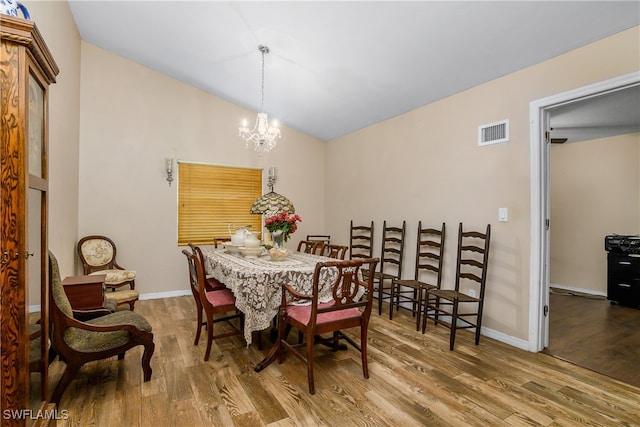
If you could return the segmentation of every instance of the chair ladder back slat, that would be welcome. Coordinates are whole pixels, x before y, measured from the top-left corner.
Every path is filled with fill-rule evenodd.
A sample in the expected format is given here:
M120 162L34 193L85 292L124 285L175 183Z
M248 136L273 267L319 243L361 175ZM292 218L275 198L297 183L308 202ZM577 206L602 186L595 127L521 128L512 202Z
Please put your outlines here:
M371 258L373 255L373 250L374 222L371 221L370 225L354 225L353 220L350 220L349 259L354 259Z

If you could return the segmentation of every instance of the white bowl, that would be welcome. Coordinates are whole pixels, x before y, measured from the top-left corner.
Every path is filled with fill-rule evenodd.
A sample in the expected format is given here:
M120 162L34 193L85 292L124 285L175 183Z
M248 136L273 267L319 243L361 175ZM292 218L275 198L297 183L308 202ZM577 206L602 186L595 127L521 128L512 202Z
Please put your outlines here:
M258 248L261 246L262 242L260 240L253 238L255 239L245 239L244 244L243 246L247 248Z
M272 261L279 261L284 259L287 255L287 249L283 248L279 249L275 248L271 248L269 251L269 255L270 255Z
M240 250L243 256L247 258L253 258L257 257L261 254L262 250L262 248L261 247L255 248L241 247Z
M224 246L228 253L232 254L236 254L240 253L240 250L241 246L232 244L233 243L225 243Z

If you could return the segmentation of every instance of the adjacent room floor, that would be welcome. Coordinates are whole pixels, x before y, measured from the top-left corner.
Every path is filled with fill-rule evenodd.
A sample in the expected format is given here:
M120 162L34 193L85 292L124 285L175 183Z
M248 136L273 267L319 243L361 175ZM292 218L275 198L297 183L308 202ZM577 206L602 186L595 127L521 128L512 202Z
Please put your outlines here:
M545 349L546 353L575 364L636 386L640 387L640 369L637 364L640 359L640 309L611 304L604 297L582 296L556 290L550 293L550 319L549 346Z

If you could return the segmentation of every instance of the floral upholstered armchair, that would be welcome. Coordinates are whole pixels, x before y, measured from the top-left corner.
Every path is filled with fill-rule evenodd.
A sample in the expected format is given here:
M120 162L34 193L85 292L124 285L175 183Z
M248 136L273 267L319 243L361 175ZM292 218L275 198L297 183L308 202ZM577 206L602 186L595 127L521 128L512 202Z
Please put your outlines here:
M91 361L106 359L117 355L119 360L123 359L126 351L139 345L143 346L142 366L144 381L149 381L152 374L150 363L155 347L151 325L144 317L134 312L127 310L120 311L83 322L74 318L72 309L61 282L58 263L54 255L49 251L49 263L50 299L53 347L60 358L67 365L59 382L54 389L51 401L59 404L66 388L84 364Z
M122 267L116 262L116 247L114 242L107 237L98 235L93 235L82 238L78 243L77 248L78 254L83 265L84 275L99 274L106 274L105 285L107 289L111 291L107 295L108 298L115 299L118 305L125 304L129 304L131 310L134 310L134 306L139 297L139 293L135 288L135 284L136 272Z

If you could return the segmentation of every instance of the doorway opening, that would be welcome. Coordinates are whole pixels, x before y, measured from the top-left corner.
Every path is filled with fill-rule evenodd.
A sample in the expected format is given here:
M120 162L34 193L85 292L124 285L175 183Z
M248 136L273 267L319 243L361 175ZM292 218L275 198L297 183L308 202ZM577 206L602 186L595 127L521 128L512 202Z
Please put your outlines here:
M549 111L554 108L626 89L640 84L640 73L636 72L531 102L530 107L530 167L531 173L530 188L531 206L530 216L531 220L530 231L530 267L529 350L535 352L541 351L549 344L549 320L548 316L549 298L549 258L550 224L549 145L545 140L545 133L550 132Z

